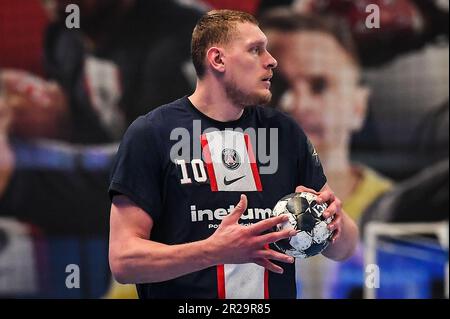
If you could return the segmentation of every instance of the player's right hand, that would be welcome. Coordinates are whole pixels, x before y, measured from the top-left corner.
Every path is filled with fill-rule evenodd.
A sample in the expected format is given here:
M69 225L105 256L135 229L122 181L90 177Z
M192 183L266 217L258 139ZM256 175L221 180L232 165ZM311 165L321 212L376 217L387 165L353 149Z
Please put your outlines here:
M288 217L284 215L266 219L249 226L244 226L239 224L239 219L247 208L247 196L241 195L240 201L229 215L224 218L215 233L208 239L213 250L218 264L230 264L255 263L271 271L282 274L284 269L270 261L275 260L288 263L294 262L294 258L268 248L268 244L275 242L281 239L292 237L297 233L294 229L265 233L278 224L287 221Z

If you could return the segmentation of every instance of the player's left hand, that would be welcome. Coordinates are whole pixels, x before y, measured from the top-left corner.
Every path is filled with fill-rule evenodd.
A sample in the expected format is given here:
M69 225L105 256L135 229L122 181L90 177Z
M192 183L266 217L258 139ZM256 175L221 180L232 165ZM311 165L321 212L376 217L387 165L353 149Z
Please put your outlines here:
M335 196L334 192L331 191L327 185L319 192L309 188L302 186L297 186L295 190L296 193L303 192L309 192L317 195L316 201L319 203L326 203L328 206L323 215L325 219L331 218L333 219L331 223L326 227L330 230L333 231L333 235L331 239L331 243L335 243L339 237L343 226L342 223L342 203L340 199Z

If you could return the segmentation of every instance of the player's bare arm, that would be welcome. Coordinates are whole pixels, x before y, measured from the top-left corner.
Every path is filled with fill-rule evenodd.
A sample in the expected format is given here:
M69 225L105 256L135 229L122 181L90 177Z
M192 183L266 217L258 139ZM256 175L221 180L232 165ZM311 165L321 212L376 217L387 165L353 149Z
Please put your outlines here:
M317 192L311 189L302 186L296 187L296 192L300 192L305 191L314 193L318 196L317 201L320 203L327 203L328 207L323 215L326 219L332 216L333 220L328 226L329 229L334 232L331 243L322 253L325 256L333 260L340 261L344 260L350 257L355 251L359 235L358 228L356 224L345 212L342 208L342 204L339 198L336 197L328 184L325 184L321 191Z
M267 219L250 226L239 225L238 221L247 207L247 199L245 195L241 195L241 200L230 214L223 219L219 227L212 236L204 240L178 245L168 245L149 240L153 225L153 221L150 215L136 205L126 196L121 195L114 197L111 210L109 258L111 269L116 280L122 283L144 283L165 281L212 266L227 263L247 263L254 262L272 271L279 273L283 272L282 268L274 264L270 260L293 263L293 258L267 248L267 244L292 236L292 230L264 233L285 220L282 216Z

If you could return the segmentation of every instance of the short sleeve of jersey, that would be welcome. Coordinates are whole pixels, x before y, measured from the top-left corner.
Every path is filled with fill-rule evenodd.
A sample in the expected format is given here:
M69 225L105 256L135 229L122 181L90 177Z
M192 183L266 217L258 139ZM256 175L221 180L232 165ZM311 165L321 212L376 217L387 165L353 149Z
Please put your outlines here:
M300 150L300 160L299 164L300 168L300 174L299 181L300 185L319 191L321 190L327 181L326 177L323 170L319 157L314 147L310 141L301 129Z
M145 211L155 220L161 213L162 208L161 181L161 164L158 144L158 139L147 116L141 116L132 123L126 132L120 145L111 174L111 180L108 192L111 200L115 195L124 194Z

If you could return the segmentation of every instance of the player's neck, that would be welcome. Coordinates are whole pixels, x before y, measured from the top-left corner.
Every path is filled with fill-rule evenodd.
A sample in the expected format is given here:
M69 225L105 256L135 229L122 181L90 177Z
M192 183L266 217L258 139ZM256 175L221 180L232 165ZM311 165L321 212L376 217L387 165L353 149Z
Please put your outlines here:
M233 104L231 100L227 96L225 91L221 85L213 81L209 81L207 85L204 81L197 81L197 86L195 91L189 98L192 104L201 112L212 119L223 122L227 122L236 120L240 118L243 112L243 107L238 105Z

